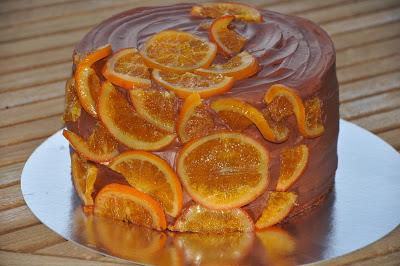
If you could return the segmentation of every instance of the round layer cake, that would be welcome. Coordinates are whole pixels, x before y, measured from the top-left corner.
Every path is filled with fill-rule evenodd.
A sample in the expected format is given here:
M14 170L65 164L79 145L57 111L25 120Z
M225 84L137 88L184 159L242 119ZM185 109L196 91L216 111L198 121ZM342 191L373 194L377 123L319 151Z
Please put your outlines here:
M257 22L244 19L234 19L228 28L246 41L240 51L247 51L258 63L257 73L236 81L229 90L205 97L201 101L204 111L214 124L210 129L199 133L189 141L183 141L174 126L170 134L174 136L168 144L154 149L140 148L126 144L113 132L108 132L117 144L112 159L98 160L84 154L70 136L66 134L71 143L71 153L81 165L73 167L74 184L85 205L94 205L96 211L97 196L104 187L112 183L135 187L139 191L150 193L142 187L138 187L126 177L126 172L111 170L115 157L128 151L145 150L167 163L177 177L183 196L174 215L165 214L167 223L171 225L192 206L221 210L222 214L229 211L228 205L208 204L207 200L192 191L200 188L188 188L187 182L178 168L183 151L198 141L217 134L238 134L255 142L264 149L266 170L262 174L263 184L251 200L245 200L233 205L232 208L244 210L255 224L267 209L271 208L274 190L296 195L293 204L278 202L274 203L289 205L285 220L319 203L332 188L337 164L337 141L339 128L338 89L335 65L335 51L329 36L318 26L307 20L266 10L258 10L262 17ZM110 44L113 52L91 66L98 78L89 80L95 108L106 100L96 99L99 89L103 95L105 90L100 86L108 81L104 74L104 68L111 56L125 48L136 48L142 55L150 38L162 32L170 30L188 33L208 42L215 15L193 15L193 4L178 4L169 6L135 8L111 17L92 29L76 46L74 54L73 78L67 84L67 105L64 117L66 128L83 142L97 141L92 147L94 151L101 151L107 143L98 134L93 141L93 132L97 126L109 130L101 115L93 115L82 103L82 95L76 95L77 72L84 57ZM260 124L254 119L243 118L245 114L241 112L240 117L250 123L244 127L233 127L230 120L224 120L213 106L214 102L226 99L233 99L252 107L265 118ZM228 169L219 165L218 156L213 158L213 169L199 169L199 178L206 177L217 185L223 193L224 187L219 185L218 177L230 171L236 173L229 176L238 180L226 181L226 194L232 186L243 181L238 172L247 175L246 169ZM173 94L174 123L177 123L188 98L173 92L150 77L151 87L144 89ZM114 83L114 90L125 99L127 104L121 112L129 110L141 116L142 112L135 109L130 90L136 90L135 85L129 90ZM266 138L262 128L264 122L272 129L287 129L287 136L278 141ZM322 129L319 133L307 135L299 126L303 114L303 129L317 122ZM287 185L281 186L279 179L284 175L285 171L297 176ZM225 56L219 49L213 63L223 63L235 56ZM164 113L163 104L159 104L154 113ZM154 72L154 65L149 65L149 73ZM131 172L141 172L136 168L130 168ZM157 132L164 130L154 125ZM142 134L152 135L151 130ZM277 90L276 96L272 92L272 88ZM141 128L137 124L132 128ZM140 117L148 122L147 117Z

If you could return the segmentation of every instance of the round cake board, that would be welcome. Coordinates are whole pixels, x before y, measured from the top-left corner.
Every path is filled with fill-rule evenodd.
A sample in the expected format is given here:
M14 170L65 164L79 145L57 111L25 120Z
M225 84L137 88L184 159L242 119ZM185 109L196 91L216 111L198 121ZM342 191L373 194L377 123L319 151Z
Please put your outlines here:
M288 223L257 233L222 235L176 234L155 231L121 222L85 214L72 185L70 173L70 160L68 143L59 131L49 138L34 151L26 163L21 176L21 187L24 198L28 206L38 219L52 230L66 239L100 253L142 264L176 264L209 262L215 264L239 262L257 265L278 262L302 264L331 259L359 249L380 239L394 229L400 222L400 154L382 140L371 133L351 123L341 120L338 146L339 164L336 175L334 188L325 200L317 207L305 214L294 218Z

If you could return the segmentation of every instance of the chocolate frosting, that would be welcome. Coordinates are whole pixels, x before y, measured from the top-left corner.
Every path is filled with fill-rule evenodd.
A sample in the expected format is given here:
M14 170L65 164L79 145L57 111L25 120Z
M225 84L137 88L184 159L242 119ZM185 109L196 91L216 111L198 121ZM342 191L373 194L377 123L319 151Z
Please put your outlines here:
M234 29L248 40L244 48L256 57L261 67L259 72L254 76L245 80L236 82L231 91L208 100L224 97L232 97L243 100L260 109L265 107L263 97L267 89L273 84L280 83L295 89L303 99L315 96L319 97L323 102L322 118L325 129L324 134L318 138L310 139L304 138L298 131L294 117L289 118L290 138L282 144L276 144L266 141L254 125L243 132L257 139L270 151L270 179L268 190L274 190L279 174L279 155L282 148L304 143L309 147L310 155L308 165L305 172L289 190L299 193L298 204L293 213L297 213L311 205L329 191L334 181L334 176L337 166L337 139L339 127L338 96L338 86L335 65L335 52L332 42L326 32L310 21L300 18L281 14L267 10L261 10L264 19L263 23L234 22ZM75 49L75 54L84 54L108 43L112 45L113 51L128 47L136 47L140 49L149 37L163 30L174 29L192 33L207 40L207 30L200 26L211 21L208 19L194 18L190 16L190 10L193 4L179 4L167 6L137 8L116 15L104 21L90 31L77 45ZM96 123L85 111L77 123L66 125L72 130L85 138ZM156 153L168 161L174 167L175 155L182 145L177 141L166 149ZM245 207L254 218L258 217L265 203L266 193L259 199ZM99 175L98 189L105 184L106 176ZM113 181L117 180L119 176L124 183L123 178L117 174L113 173ZM110 176L110 171L100 171ZM222 57L215 60L221 61Z

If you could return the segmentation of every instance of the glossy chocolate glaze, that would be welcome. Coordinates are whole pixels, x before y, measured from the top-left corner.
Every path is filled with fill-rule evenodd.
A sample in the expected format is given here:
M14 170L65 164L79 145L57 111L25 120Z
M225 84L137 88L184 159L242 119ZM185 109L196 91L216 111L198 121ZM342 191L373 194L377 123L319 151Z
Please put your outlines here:
M267 89L273 84L281 83L298 91L303 100L316 95L322 100L323 106L322 120L326 130L323 135L317 138L311 139L305 138L298 132L294 116L289 118L290 138L280 145L265 141L255 126L246 129L245 133L259 140L268 150L270 154L270 178L268 190L274 190L279 172L279 153L282 148L304 143L309 147L310 155L308 165L304 173L290 189L298 194L298 203L291 215L295 214L312 205L329 191L334 181L334 177L337 166L337 140L339 128L338 95L338 87L335 64L335 52L332 42L327 34L318 26L307 20L266 10L261 10L265 22L259 24L239 22L234 23L235 30L248 39L245 49L257 57L261 67L260 71L253 77L237 82L230 92L215 97L206 101L222 97L234 97L248 102L260 109L266 107L262 100ZM110 42L114 51L128 47L141 47L150 36L163 30L174 29L192 33L207 39L207 31L199 25L209 22L209 19L190 18L190 10L193 4L180 4L168 6L136 8L117 15L103 22L89 32L77 45L75 50L75 54L84 54ZM84 137L88 135L96 121L84 112L78 122L67 124L67 127ZM174 167L176 153L183 146L176 140L172 145L163 150L155 153L166 159ZM111 180L125 182L119 174L102 170L95 187L99 189ZM259 216L266 201L266 193L257 200L245 207L254 218ZM185 199L189 205L190 199L186 194ZM121 145L121 150L127 149Z

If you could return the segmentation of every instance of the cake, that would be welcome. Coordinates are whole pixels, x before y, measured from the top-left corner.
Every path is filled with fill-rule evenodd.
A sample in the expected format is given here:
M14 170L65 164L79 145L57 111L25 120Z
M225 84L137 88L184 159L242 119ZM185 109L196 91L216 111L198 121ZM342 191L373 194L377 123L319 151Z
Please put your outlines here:
M329 36L318 26L307 20L266 10L260 10L241 4L213 3L200 5L190 4L136 8L113 16L92 29L74 48L72 76L66 84L65 135L71 146L72 180L86 212L161 230L220 233L261 229L286 221L318 205L332 188L337 164L337 141L339 128L338 91L335 64L335 51Z

